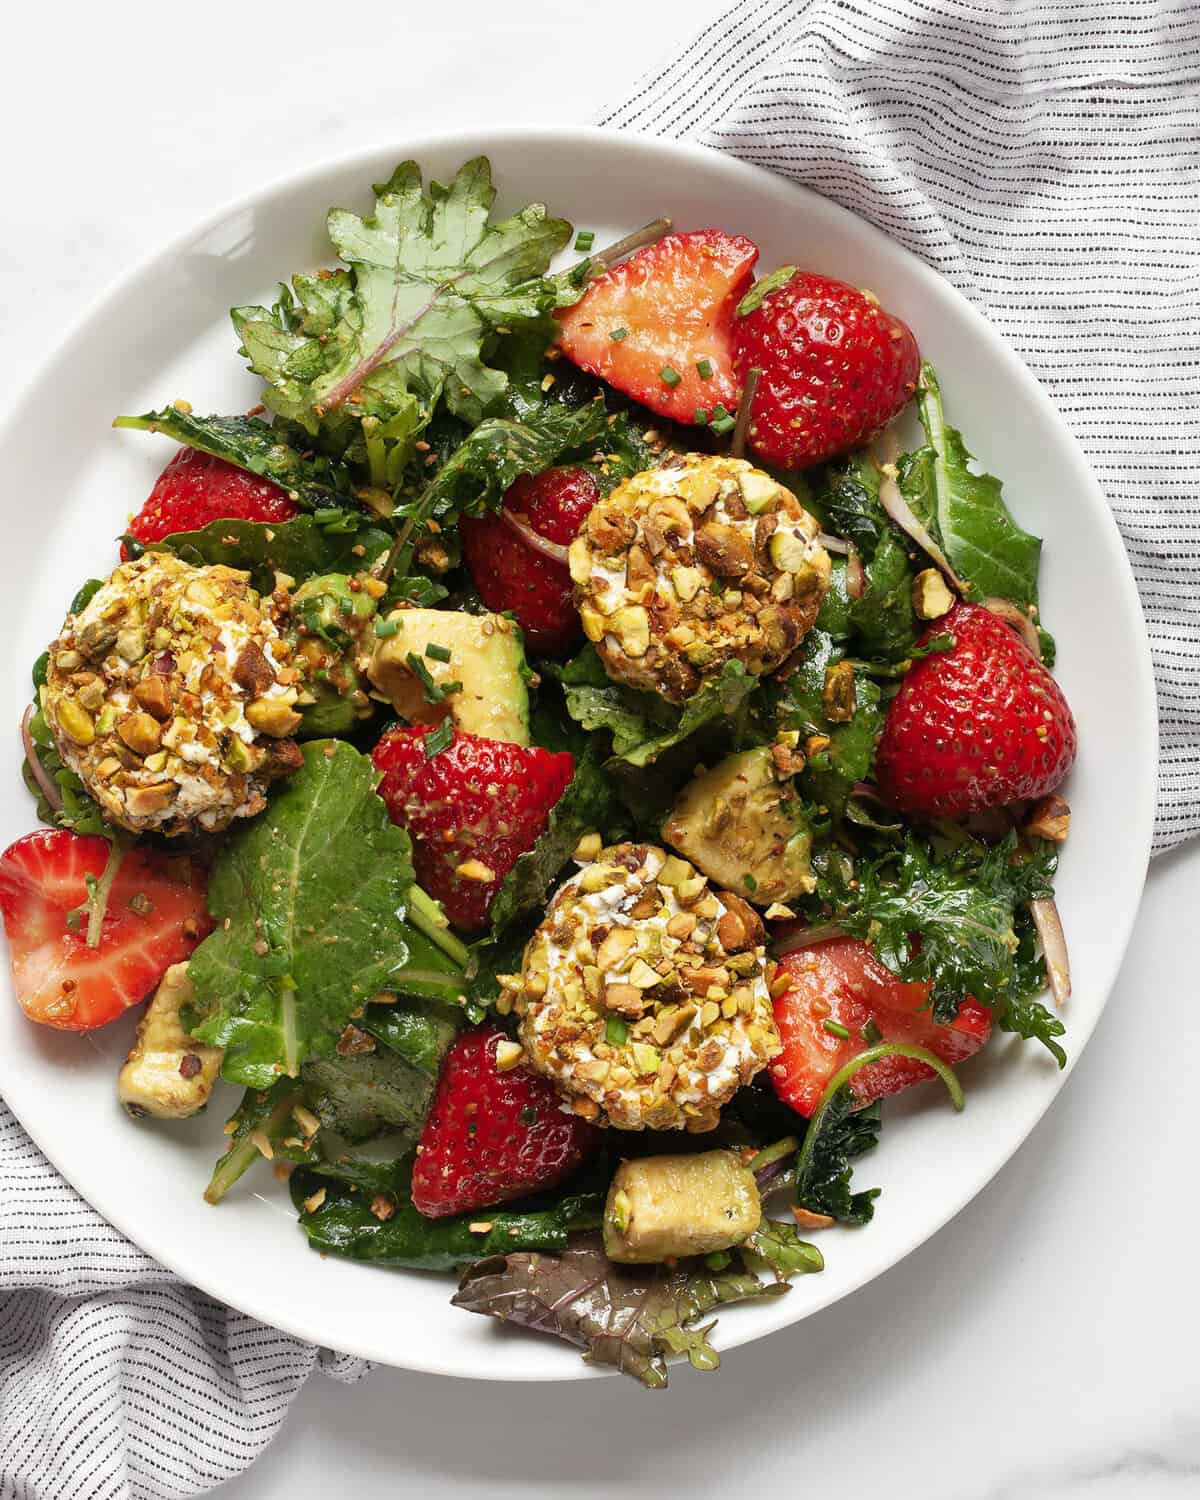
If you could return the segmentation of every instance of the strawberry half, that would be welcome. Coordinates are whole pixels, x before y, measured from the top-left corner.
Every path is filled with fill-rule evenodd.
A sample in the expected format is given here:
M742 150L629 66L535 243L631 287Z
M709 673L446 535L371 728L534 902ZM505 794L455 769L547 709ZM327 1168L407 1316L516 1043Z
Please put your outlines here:
M86 945L87 912L83 913L76 932L68 926L68 914L82 907L88 896L86 877L101 878L111 847L104 838L45 829L20 838L0 856L0 907L8 940L16 997L30 1019L63 1029L86 1030L106 1024L146 997L171 965L185 960L212 926L205 904L205 882L198 870L179 856L163 857L135 847L124 856L110 891L98 947Z
M556 1185L572 1174L597 1147L601 1131L578 1116L565 1113L551 1083L522 1065L503 1072L497 1068L497 1047L507 1037L496 1025L487 1025L460 1035L447 1054L417 1150L411 1183L412 1201L420 1213L435 1218L495 1206Z
M781 468L802 469L864 444L897 415L915 392L921 359L912 332L873 298L846 283L818 274L785 268L758 284L751 297L752 309L734 318L732 336L735 370L740 381L755 365L762 371L753 406L748 436L755 453Z
M661 414L679 422L695 423L698 409L709 416L718 403L733 413L741 391L733 369L731 326L734 310L749 286L758 251L752 240L710 229L668 235L594 279L576 304L555 314L561 324L559 346L574 363Z
M143 507L130 521L125 531L146 546L175 533L199 529L216 519L230 519L279 523L295 518L301 512L282 488L271 481L241 469L221 459L191 448L181 448L162 471ZM128 548L122 543L121 559L128 560Z
M573 779L573 755L496 741L455 730L451 744L431 757L426 755L426 738L435 731L428 725L394 730L380 740L371 758L384 777L378 789L393 821L411 832L417 883L442 903L451 924L467 932L485 927L490 904L503 878L546 828L549 813Z
M789 979L789 986L774 1002L774 1015L784 1049L768 1071L778 1096L803 1116L810 1118L834 1072L869 1046L862 1029L872 1021L882 1040L920 1045L953 1066L977 1052L989 1039L991 1024L989 1012L971 996L963 1001L953 1023L937 1024L926 1007L932 984L903 982L877 960L868 945L853 938L835 938L786 954L780 961L780 972ZM850 1088L862 1106L936 1076L927 1064L905 1057L889 1057L861 1068L852 1078ZM849 1033L847 1038L825 1028L827 1021Z
M955 640L953 649L922 658L910 669L891 704L877 751L876 777L883 796L908 816L958 818L1016 801L1041 797L1061 786L1075 759L1077 743L1074 719L1060 687L1015 632L984 607L961 603L927 629L923 641L948 632Z
M511 612L522 629L530 648L540 655L565 655L580 636L581 628L566 560L539 549L520 529L524 526L556 548L566 549L601 495L589 471L569 465L519 477L505 494L502 509L517 525L494 512L479 518L462 518L459 528L466 562L482 601L494 613Z

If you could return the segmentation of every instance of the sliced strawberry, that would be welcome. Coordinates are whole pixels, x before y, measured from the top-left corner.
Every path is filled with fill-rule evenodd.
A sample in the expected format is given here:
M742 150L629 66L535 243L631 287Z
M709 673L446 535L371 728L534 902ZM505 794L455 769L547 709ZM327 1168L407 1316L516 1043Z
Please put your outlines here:
M537 655L565 655L581 635L580 619L573 600L571 577L565 560L547 554L522 534L522 525L560 549L571 542L601 494L591 474L579 467L565 466L518 478L505 494L502 508L511 521L494 512L478 519L462 518L460 530L465 558L483 603L494 612L511 612L523 630L528 645Z
M495 1206L559 1184L580 1166L599 1144L600 1130L574 1114L565 1113L551 1083L522 1065L502 1072L497 1066L497 1048L506 1036L498 1026L486 1025L460 1035L445 1058L432 1105L421 1136L412 1177L412 1202L419 1212L434 1218Z
M921 361L916 342L908 326L884 310L873 297L843 282L818 274L785 268L756 286L753 301L769 286L751 310L734 318L732 332L735 370L742 381L752 366L762 371L748 429L751 446L760 457L782 468L802 469L866 443L906 405L915 389Z
M111 847L102 837L77 835L65 830L40 830L18 840L0 856L0 900L17 998L30 1019L63 1029L86 1030L106 1024L148 996L169 966L186 959L212 926L205 904L205 883L200 870L179 856L160 856L136 847L125 855L110 891L98 947L86 944L87 911L70 927L67 918L88 900L86 877L102 877Z
M784 1050L768 1070L778 1096L805 1117L811 1116L826 1085L837 1070L870 1045L863 1031L872 1021L882 1040L920 1045L953 1066L978 1051L990 1037L990 1013L971 996L963 1001L953 1023L937 1024L926 1006L932 986L929 982L903 982L877 960L868 945L853 938L835 938L786 954L779 965L791 983L775 1001L774 1012ZM862 1105L935 1077L928 1065L913 1059L892 1056L863 1067L851 1080L851 1090ZM839 1030L830 1032L827 1021Z
M596 278L575 305L555 313L561 324L559 345L574 363L665 416L680 422L695 423L698 409L708 418L719 403L732 413L738 404L740 386L733 369L731 325L735 308L750 285L758 248L751 240L712 229L667 235Z
M190 448L181 448L162 471L142 509L127 525L127 533L146 546L175 533L199 529L216 519L229 519L281 523L301 513L282 488L271 481L241 469L221 459ZM121 557L127 561L129 549L122 543Z
M958 818L1020 800L1039 798L1059 788L1074 763L1077 741L1074 720L1062 690L1013 629L984 607L961 603L929 627L924 640L949 633L955 641L953 649L924 656L910 669L890 706L878 750L876 776L881 792L908 816Z
M457 731L448 747L428 758L425 741L432 730L428 725L394 730L382 738L373 752L373 762L384 777L378 790L394 822L410 830L418 884L443 904L450 923L467 932L485 926L490 904L503 878L546 828L549 812L570 783L575 768L572 754L500 742Z

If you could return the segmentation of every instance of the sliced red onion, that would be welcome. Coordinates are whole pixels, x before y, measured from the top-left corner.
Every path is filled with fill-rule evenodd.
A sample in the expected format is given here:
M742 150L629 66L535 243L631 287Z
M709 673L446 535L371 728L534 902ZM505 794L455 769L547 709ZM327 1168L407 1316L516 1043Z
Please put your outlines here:
M956 574L944 552L913 512L901 493L895 474L896 460L899 456L899 443L894 430L888 428L879 436L878 447L881 478L879 496L880 502L888 515L935 563L953 589L961 596L965 591L963 583Z
M27 765L33 778L53 811L60 812L64 805L60 789L49 777L40 761L30 728L30 724L35 708L31 703L26 709L20 724L20 732Z
M819 532L816 539L819 544L828 552L840 555L849 555L853 549L852 543L845 539L837 537L827 533Z
M1041 898L1031 902L1030 911L1042 945L1047 976L1057 1007L1063 1007L1071 995L1071 983L1068 950L1060 916L1054 898Z
M521 537L523 541L535 551L565 567L568 565L568 548L542 537L525 521L519 518L505 507L501 507L499 514L503 522Z
M740 458L744 456L753 405L762 373L761 367L753 366L748 371L739 402L734 429L729 450L732 457Z
M995 597L988 597L981 601L982 605L1018 633L1029 649L1040 662L1042 659L1041 642L1036 628L1029 616L1010 601Z
M847 596L852 599L861 599L867 591L867 579L863 563L857 548L849 544L846 571L846 586Z
M782 956L833 938L845 936L843 929L831 922L794 929L774 941L772 945L775 956Z

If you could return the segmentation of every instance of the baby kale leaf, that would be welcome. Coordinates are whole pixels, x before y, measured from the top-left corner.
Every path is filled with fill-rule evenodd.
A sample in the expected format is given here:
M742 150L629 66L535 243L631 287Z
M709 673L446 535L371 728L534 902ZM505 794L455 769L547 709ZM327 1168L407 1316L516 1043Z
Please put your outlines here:
M274 798L269 808L231 838L218 855L209 881L208 902L218 926L193 955L188 969L197 993L187 1025L197 1038L226 1048L223 1076L252 1088L268 1088L281 1073L295 1077L308 1057L329 1055L353 1014L381 991L454 1002L462 991L463 972L430 940L404 919L413 883L409 835L392 823L374 789L377 778L369 760L342 741L313 741L304 748L304 764Z

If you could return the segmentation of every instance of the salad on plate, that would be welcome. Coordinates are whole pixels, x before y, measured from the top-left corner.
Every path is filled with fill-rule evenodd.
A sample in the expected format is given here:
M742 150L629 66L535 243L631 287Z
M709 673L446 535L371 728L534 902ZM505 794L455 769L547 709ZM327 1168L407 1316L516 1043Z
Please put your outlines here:
M728 1303L782 1295L838 1251L834 1225L868 1225L878 1195L852 1176L880 1132L882 1098L927 1082L963 1108L958 1069L1001 1031L1041 1044L1060 1066L1069 971L1052 889L1077 738L1038 609L1039 542L1009 514L998 479L977 471L911 330L870 292L794 264L755 278L758 247L743 235L658 221L606 250L537 203L499 219L488 161L476 158L442 186L402 162L366 215L329 211L330 265L291 276L272 305L232 309L240 354L263 385L249 414L201 416L185 398L114 425L166 436L178 449L38 662L22 727L26 780L44 825L0 854L0 897L17 999L32 1022L85 1032L145 1003L115 1093L138 1129L205 1113L217 1159L204 1197L217 1206L253 1171L287 1178L300 1229L316 1251L394 1268L456 1273L455 1306L557 1335L657 1388L673 1355L712 1368L711 1313Z

